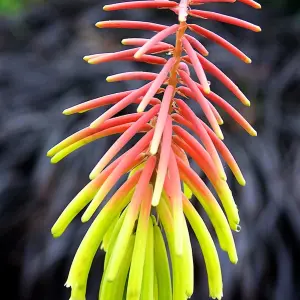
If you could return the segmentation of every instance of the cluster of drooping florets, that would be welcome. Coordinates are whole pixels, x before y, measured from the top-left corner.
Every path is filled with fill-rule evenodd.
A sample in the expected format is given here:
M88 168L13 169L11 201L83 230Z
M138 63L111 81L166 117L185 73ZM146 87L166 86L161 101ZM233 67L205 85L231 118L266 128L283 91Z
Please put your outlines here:
M108 201L97 215L83 239L72 264L66 285L72 288L71 300L85 300L87 281L93 258L100 247L106 252L105 263L99 294L99 300L123 299L150 300L182 300L191 297L194 287L194 272L192 250L187 224L188 220L198 240L206 264L210 297L218 299L222 297L222 279L219 258L212 238L202 219L190 201L192 194L198 199L212 224L222 250L226 251L231 262L237 263L237 254L231 230L239 231L239 214L227 181L220 155L229 167L240 184L245 186L245 180L235 160L223 142L223 136L220 126L224 122L215 106L225 111L252 136L256 136L256 132L246 120L228 103L212 91L206 76L206 72L217 78L244 104L249 106L250 102L235 84L218 68L205 58L208 53L203 43L188 33L191 31L220 45L245 62L250 63L251 59L225 39L199 25L187 23L188 17L214 20L239 26L257 32L261 31L260 27L233 17L209 11L193 9L199 5L215 2L235 3L235 0L183 0L179 2L163 0L148 0L117 3L104 6L105 11L145 8L169 9L178 15L178 24L170 26L140 21L101 21L95 25L100 28L121 28L149 30L155 32L153 38L126 38L121 43L134 48L114 53L93 54L83 58L89 63L96 64L119 60L129 60L158 65L160 71L156 73L138 71L122 73L107 77L107 81L142 80L150 82L137 89L103 96L64 110L65 115L85 112L99 107L112 105L89 126L65 139L48 152L52 162L56 163L81 146L109 135L121 135L100 160L90 174L90 181L65 209L53 227L52 232L55 237L60 236L75 217L87 206L81 218L83 223L89 221L104 200ZM189 165L189 156L198 165L211 183L224 209L224 213L215 197L200 177ZM208 124L198 117L187 104L192 99L199 104ZM129 150L119 155L123 148L137 133L144 133L140 140ZM130 104L137 104L137 113L115 116ZM106 199L108 194L123 176L127 178L111 198ZM251 0L237 0L255 8L260 8L259 4ZM163 41L171 35L176 35L175 46ZM195 77L189 73L193 67Z

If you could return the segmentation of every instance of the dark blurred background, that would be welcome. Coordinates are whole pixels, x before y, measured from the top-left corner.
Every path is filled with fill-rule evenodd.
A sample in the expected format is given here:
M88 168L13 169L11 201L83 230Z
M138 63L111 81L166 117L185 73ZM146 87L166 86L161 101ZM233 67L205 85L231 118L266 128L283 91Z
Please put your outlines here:
M83 101L114 92L139 86L137 82L108 84L104 81L107 75L132 69L151 70L156 68L130 62L114 63L92 66L82 60L83 55L120 50L120 40L125 37L139 37L146 33L135 31L99 30L94 27L96 21L107 19L138 19L172 24L175 20L174 16L164 11L144 10L109 13L102 12L103 0L0 0L0 211L1 295L10 300L24 299L69 300L69 290L63 287L74 254L88 226L76 220L60 239L54 240L50 233L50 228L64 207L88 181L88 173L116 137L109 138L92 144L74 153L57 165L51 165L46 155L47 150L66 136L89 124L103 109L81 115L66 117L60 113L63 109ZM206 42L210 53L210 59L236 81L252 102L251 108L240 107L237 100L220 84L213 80L214 89L241 110L258 131L258 138L250 137L237 125L223 114L227 125L224 125L225 140L243 170L247 183L244 188L237 185L228 171L229 180L240 210L242 231L235 236L240 262L235 266L230 264L225 254L220 251L224 282L224 299L263 300L300 299L300 103L300 2L296 0L262 0L263 10L254 10L242 4L209 4L205 8L243 18L261 26L263 31L258 34L227 25L206 21L206 26L223 36L246 52L253 60L252 65L245 65L216 45ZM193 238L196 274L194 299L208 299L206 274L200 249ZM96 299L101 276L103 253L99 253L94 262L88 286L87 300Z

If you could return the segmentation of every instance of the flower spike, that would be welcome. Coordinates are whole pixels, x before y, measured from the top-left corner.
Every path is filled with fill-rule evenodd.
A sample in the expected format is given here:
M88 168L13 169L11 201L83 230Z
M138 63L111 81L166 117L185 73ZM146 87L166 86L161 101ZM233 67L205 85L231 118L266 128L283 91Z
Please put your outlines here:
M227 41L221 37L214 33L206 29L195 24L191 24L190 26L189 24L189 28L198 34L203 36L215 42L239 58L246 63L251 63L251 59L244 54L244 53Z
M120 135L98 162L90 174L90 182L78 193L61 214L51 230L54 237L61 236L75 217L85 209L81 217L81 222L87 222L96 215L78 249L72 263L66 285L71 288L71 300L85 300L88 276L96 251L105 251L104 268L99 291L98 300L120 299L133 300L186 300L192 296L194 289L194 275L193 254L188 223L194 232L201 248L207 272L209 296L214 299L222 299L223 289L221 266L214 240L192 202L194 197L198 200L212 225L221 249L227 253L230 261L235 264L238 259L232 231L240 231L238 210L228 184L222 158L240 185L245 185L246 181L235 159L223 141L224 137L220 127L225 122L217 109L221 108L251 136L257 136L256 132L243 116L224 99L213 92L214 82L207 81L207 73L216 78L236 96L244 105L249 106L250 102L236 84L221 70L207 59L208 53L205 42L209 40L218 44L248 64L252 60L225 39L199 25L189 23L190 19L212 20L233 25L256 32L261 31L260 27L237 18L197 8L209 3L225 3L232 4L238 1L257 9L262 7L254 0L144 0L105 4L104 11L140 9L167 9L176 15L178 22L170 26L143 21L109 20L96 23L97 28L134 29L154 31L152 38L126 38L120 42L128 48L119 52L88 55L83 58L88 64L98 64L114 61L136 61L159 66L158 72L130 71L108 76L106 80L111 83L132 80L147 81L139 88L98 97L63 110L64 115L83 113L104 106L110 106L87 127L71 135L50 149L47 154L55 164L86 144L113 134ZM189 107L190 98L200 105L207 122ZM137 112L123 115L117 115L131 104L135 104ZM143 134L140 139L121 153L136 134ZM191 168L190 160L194 161L200 169L201 177ZM215 192L216 197L203 180L202 176L206 176ZM164 41L171 35L177 36L174 44ZM197 37L189 35L190 30L196 33ZM115 187L115 192L108 196Z

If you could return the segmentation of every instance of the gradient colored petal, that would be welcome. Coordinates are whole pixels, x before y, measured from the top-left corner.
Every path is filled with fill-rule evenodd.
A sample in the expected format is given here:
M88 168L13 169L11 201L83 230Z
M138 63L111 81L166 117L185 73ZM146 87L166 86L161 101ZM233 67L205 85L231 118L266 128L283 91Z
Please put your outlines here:
M150 157L147 162L138 183L129 206L121 229L115 245L109 262L107 268L107 281L114 281L118 273L121 264L125 254L124 250L127 246L134 227L135 222L138 216L143 195L144 191L146 190L153 172L155 166L156 158L154 157Z
M101 138L116 134L123 133L127 132L135 123L129 123L120 125L107 129L101 131L95 134L93 134L76 142L65 148L60 151L51 158L51 163L56 163L58 162L76 150L92 142ZM145 124L139 128L137 132L137 133L141 132L145 132L150 131L152 127L149 124Z
M176 59L172 58L168 60L168 61L162 69L154 81L150 83L151 85L145 95L143 99L137 109L137 112L143 112L148 104L151 98L156 94L158 90L167 78L168 74L175 62L175 60Z
M164 188L171 202L171 211L173 220L174 234L174 241L175 245L174 246L176 255L183 255L183 241L184 243L183 236L184 236L182 227L183 221L182 197L181 194L182 194L180 178L177 164L175 155L171 149L169 160L168 169L168 175L165 179Z
M154 280L154 244L153 223L151 217L148 222L149 222L148 228L149 228L147 241L146 252L146 256L144 268L143 273L143 281L141 295L141 300L151 300L155 298L153 298Z
M256 9L261 9L261 5L258 3L252 0L238 0L238 1L243 3Z
M233 17L213 12L200 10L189 10L189 15L206 19L209 19L234 25L247 29L251 30L255 32L260 32L261 28L258 26L246 21Z
M117 140L109 149L97 164L95 168L100 172L104 169L107 165L118 153L130 140L137 132L141 130L145 124L149 122L158 112L160 109L160 105L156 105L148 111L140 118L134 123L130 124L130 125L127 129Z
M149 22L135 21L119 20L116 20L112 21L102 21L95 24L99 28L115 28L134 29L145 30L156 31L160 31L166 28L167 26L159 24Z
M197 76L200 82L203 87L204 91L206 94L210 93L210 89L209 84L206 77L205 73L201 64L197 57L197 55L195 51L192 47L188 40L185 38L182 39L183 46L185 50L191 61Z
M144 196L142 200L140 212L135 236L136 236L132 258L129 276L128 281L127 295L127 299L140 299L142 288L142 284L144 265L146 264L145 260L146 256L147 240L148 236L149 226L153 226L151 220L149 221L151 206L152 192L152 185L147 185Z
M207 272L208 276L209 292L210 297L220 299L222 298L223 294L222 289L223 291L222 276L221 269L218 254L216 249L212 238L205 224L200 216L190 202L183 195L183 202L184 212L195 233L202 251L205 262Z
M115 243L117 239L125 218L128 209L128 205L122 212L117 222L111 235L111 238L109 244L108 243L108 248L106 252L104 264L104 273L107 268L108 263L110 259L112 252L114 248ZM134 192L134 189L133 188L129 194L131 199ZM102 276L102 282L104 281L104 277L106 276Z
M138 155L134 157L133 156L131 160L127 161L126 160L127 156L131 155L127 152L123 157L123 158L126 163L123 163L123 161L120 161L120 162L116 167L109 175L105 180L103 184L100 188L92 201L86 210L81 218L82 222L87 222L92 216L96 210L113 187L121 177L131 169L138 165L143 161L144 157L144 155Z
M166 125L164 129L161 146L159 161L157 169L156 177L153 194L152 203L153 206L157 206L161 197L162 192L164 184L168 166L172 140L172 120L170 116L169 116L167 120Z
M197 51L201 54L205 56L208 56L209 53L207 49L195 38L194 37L187 34L184 35L184 36L189 42L196 51Z
M158 115L155 127L154 134L150 147L150 153L154 156L157 152L161 142L161 140L166 123L167 122L168 114L173 96L174 92L174 87L169 85L166 89L163 98L161 106Z
M210 191L204 183L196 173L192 169L187 167L178 157L177 160L181 179L189 186L193 193L196 197L203 207L213 225L217 235L221 248L228 253L229 258L231 262L236 263L238 259L237 256L235 245L231 231L229 225L223 212L216 200Z
M105 278L106 273L104 273L101 288L99 292L99 300L114 299L122 299L126 283L128 273L130 266L133 250L134 245L136 238L133 234L129 240L126 250L126 254L125 255L117 277L113 282L109 281Z
M157 73L147 72L124 72L126 73L121 73L109 76L105 79L109 82L123 81L130 80L153 80L157 77Z
M143 38L126 38L121 41L122 44L128 46L142 46L150 40L151 39ZM168 43L164 42L159 42L155 45L163 47L170 50L174 49L174 46Z
M247 106L250 106L250 102L247 98L240 90L234 82L212 63L205 58L199 54L197 54L198 58L202 64L203 68L208 72L218 79L218 80L222 82L224 86L226 86L243 104ZM189 62L190 62L188 57L184 57L183 60Z
M183 258L184 274L186 275L185 280L185 288L187 297L190 298L192 295L194 291L194 267L193 258L192 247L188 229L186 221L184 215L183 218L183 225L184 243L183 248L184 246L183 253Z
M198 102L210 124L217 135L220 139L224 139L224 137L217 121L213 113L212 112L207 100L199 90L197 87L196 83L183 71L179 70L179 74L181 78L193 92L195 100Z
M185 102L179 99L175 101L178 105L181 111L183 118L189 122L192 125L188 128L190 128L198 135L204 146L214 162L214 163L218 170L220 177L226 180L226 175L217 151L210 137L204 128L204 127L201 121L194 113ZM181 120L182 117L178 115L177 119L178 118Z
M170 35L175 33L177 30L179 26L180 25L175 24L175 25L168 27L158 33L150 39L135 53L134 57L136 58L140 58L141 56L149 51L149 49L166 38Z
M91 128L95 128L99 126L112 117L118 113L130 104L134 102L135 100L144 95L147 91L147 90L152 83L153 82L151 82L134 91L125 97L95 120L90 126Z
M128 9L147 8L166 8L175 7L179 4L173 1L158 0L154 1L131 1L119 3L112 4L110 5L104 5L103 10L107 11L111 11Z
M247 56L241 51L240 50L225 39L214 33L206 29L195 24L188 25L190 29L198 34L215 42L227 50L240 59L246 63L251 63L251 59Z
M172 289L170 272L170 268L168 259L167 248L166 250L164 239L159 226L154 225L154 252L155 272L157 277L158 285L158 299L172 300Z
M173 222L172 215L163 196L157 207L157 211L165 232L169 248L170 256L172 265L173 293L173 300L181 300L186 298L185 288L184 281L183 264L182 256L176 255L175 250L174 227L172 226Z

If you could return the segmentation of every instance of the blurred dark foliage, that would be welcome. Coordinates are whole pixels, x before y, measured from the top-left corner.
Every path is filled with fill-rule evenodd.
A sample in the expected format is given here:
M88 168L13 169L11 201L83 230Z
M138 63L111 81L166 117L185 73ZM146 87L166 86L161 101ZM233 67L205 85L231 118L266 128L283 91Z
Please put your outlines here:
M175 20L173 16L162 11L141 11L107 14L102 11L102 0L51 0L31 8L15 18L0 18L0 100L0 235L1 251L2 295L8 295L8 299L54 299L61 300L69 298L69 291L63 287L74 254L88 226L76 220L60 239L54 240L50 233L50 228L62 210L71 199L88 181L88 173L116 137L94 143L75 153L57 165L51 165L46 155L47 149L76 130L88 125L102 110L76 116L64 117L60 112L65 108L85 100L116 91L136 87L138 83L110 84L105 82L106 75L133 69L147 69L151 67L128 62L105 64L98 66L87 65L81 59L82 55L119 50L122 37L139 36L146 33L134 31L99 30L93 27L96 21L104 19L136 19L171 23ZM225 25L206 22L208 26L244 50L253 60L252 65L245 65L215 45L209 43L210 59L237 82L252 102L251 108L241 108L244 115L255 125L259 133L258 138L251 138L231 120L226 120L225 141L236 157L247 180L247 186L243 188L236 185L228 172L230 183L240 210L242 231L235 236L239 254L239 264L232 266L223 252L219 251L223 269L225 299L262 300L300 299L300 258L300 103L300 14L298 1L268 1L262 2L264 10L256 11L241 4L229 5L210 5L211 8L244 18L260 25L263 29L262 33L256 34ZM200 250L194 239L194 250L196 275L194 299L208 299L205 269ZM90 277L87 300L96 299L102 268L103 253L98 253ZM213 81L214 89L235 105L237 101L220 84Z

